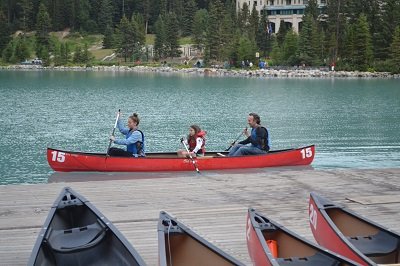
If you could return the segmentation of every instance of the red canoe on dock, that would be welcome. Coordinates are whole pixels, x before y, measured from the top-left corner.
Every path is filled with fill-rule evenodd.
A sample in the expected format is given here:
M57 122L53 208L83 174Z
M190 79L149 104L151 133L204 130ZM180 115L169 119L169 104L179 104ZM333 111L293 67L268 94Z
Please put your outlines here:
M247 245L249 254L254 266L324 266L332 265L341 266L350 266L359 264L337 254L329 251L312 243L304 238L298 235L279 224L263 216L250 208L248 212L246 230Z
M353 260L363 265L378 265L393 264L400 265L400 239L400 235L384 227L334 203L333 202L314 193L310 194L309 208L310 226L315 239L321 245Z
M133 157L114 157L106 156L106 154L96 153L74 152L48 148L47 151L47 159L50 166L54 171L70 172L71 171L87 171L110 172L144 172L167 171L194 171L194 165L192 160L188 158L179 158L176 153L149 153L144 157L137 158ZM227 157L227 152L209 152L203 157L194 159L195 163L200 171L205 170L239 169L246 168L258 168L284 166L309 165L313 161L316 147L312 145L296 149L292 149L271 151L264 155L256 155L236 157Z

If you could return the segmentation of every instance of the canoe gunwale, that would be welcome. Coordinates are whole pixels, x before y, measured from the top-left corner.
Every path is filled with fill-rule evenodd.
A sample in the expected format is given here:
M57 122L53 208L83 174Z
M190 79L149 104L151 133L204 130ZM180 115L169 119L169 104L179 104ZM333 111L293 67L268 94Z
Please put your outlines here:
M158 152L146 153L146 157L120 157L108 156L104 153L88 152L74 151L70 151L48 147L47 146L47 150L50 150L60 152L64 152L70 154L86 156L94 156L103 157L131 159L137 160L150 159L182 159L181 157L177 157L177 152ZM307 146L303 146L299 148L294 148L278 150L272 150L265 154L257 155L247 155L244 157L262 157L267 156L273 154L277 154L285 152L299 150L316 146L314 145L309 145ZM219 158L222 159L227 158L223 156L217 156L218 153L227 154L229 153L225 151L211 151L206 153L210 154L214 154L216 155L211 157L215 159ZM159 156L165 154L165 157ZM176 157L172 157L170 156L176 155ZM150 157L153 155L154 157Z
M382 232L387 233L393 237L398 239L398 245L400 245L400 234L373 221L367 218L360 215L344 206L337 204L330 200L311 191L310 195L310 199L312 199L317 207L318 212L320 213L326 222L337 237L339 241L341 241L346 245L358 256L367 263L374 265L376 264L372 259L362 252L353 244L349 240L341 231L328 214L326 210L334 209L338 211L343 215L359 220L360 223L364 223L375 228L378 232Z

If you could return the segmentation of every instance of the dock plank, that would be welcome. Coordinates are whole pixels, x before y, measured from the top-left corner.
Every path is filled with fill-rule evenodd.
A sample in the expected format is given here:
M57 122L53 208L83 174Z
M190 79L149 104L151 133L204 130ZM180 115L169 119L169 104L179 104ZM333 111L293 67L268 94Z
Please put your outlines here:
M105 216L109 218L134 246L149 265L157 265L157 223L160 210L168 212L212 243L246 264L252 265L246 249L245 221L248 207L253 207L261 213L303 236L315 243L308 222L308 201L310 192L314 191L361 214L379 223L396 231L400 231L400 211L400 202L388 199L384 195L398 195L400 190L398 179L400 175L400 169L342 170L316 170L300 167L289 169L253 169L247 171L203 172L200 176L194 173L162 174L162 178L153 178L129 179L129 175L118 180L107 180L105 175L101 175L101 181L96 181L96 175L91 175L88 182L80 179L76 183L76 177L68 182L68 173L49 181L54 183L30 185L14 185L0 186L0 265L26 265L36 238L52 204L63 187L69 186L92 202ZM366 206L350 199L371 199ZM158 177L155 173L150 177Z

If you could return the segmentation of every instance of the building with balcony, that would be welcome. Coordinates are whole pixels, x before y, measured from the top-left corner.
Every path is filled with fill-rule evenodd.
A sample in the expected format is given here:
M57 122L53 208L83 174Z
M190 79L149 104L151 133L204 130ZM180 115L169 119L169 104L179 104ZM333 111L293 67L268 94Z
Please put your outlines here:
M308 3L308 0L237 0L237 5L236 7L237 11L242 8L244 3L247 3L250 11L254 8L252 7L255 6L257 11L261 14L263 12L267 12L268 21L271 23L272 33L278 32L282 21L290 27L297 33L301 29L302 17L304 13L305 8ZM327 0L318 0L318 4L321 9L326 5Z

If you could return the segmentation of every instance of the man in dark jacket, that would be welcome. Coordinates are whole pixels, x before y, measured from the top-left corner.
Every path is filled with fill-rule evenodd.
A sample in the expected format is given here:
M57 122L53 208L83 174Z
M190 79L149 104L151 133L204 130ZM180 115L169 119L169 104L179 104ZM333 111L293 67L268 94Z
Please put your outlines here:
M230 151L228 156L256 155L261 154L266 154L270 149L270 143L268 130L264 127L260 125L260 116L255 113L250 113L247 119L248 124L252 129L250 134L246 128L243 132L247 138L232 147Z

